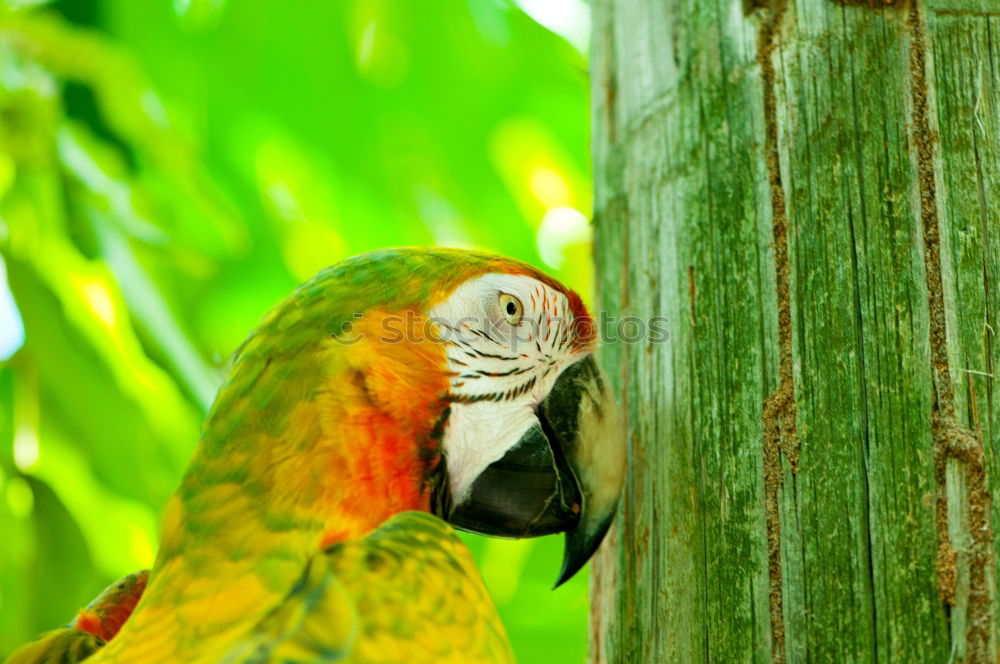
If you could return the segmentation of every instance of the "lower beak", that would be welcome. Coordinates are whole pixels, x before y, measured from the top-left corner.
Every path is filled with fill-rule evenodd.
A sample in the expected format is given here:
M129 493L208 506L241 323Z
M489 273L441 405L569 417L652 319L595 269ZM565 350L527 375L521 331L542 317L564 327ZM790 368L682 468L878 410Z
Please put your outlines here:
M518 538L566 532L566 543L563 565L555 587L567 581L589 560L600 544L614 516L624 473L624 434L621 417L606 377L593 357L588 356L565 369L537 410L537 421L503 457L486 468L475 481L465 499L451 510L448 521L459 528L487 535Z

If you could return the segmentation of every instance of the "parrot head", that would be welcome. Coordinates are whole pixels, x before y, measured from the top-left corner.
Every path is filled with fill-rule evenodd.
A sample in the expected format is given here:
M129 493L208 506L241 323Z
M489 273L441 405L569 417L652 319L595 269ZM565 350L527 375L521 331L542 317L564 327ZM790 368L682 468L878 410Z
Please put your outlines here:
M507 261L505 272L492 271L468 277L429 308L430 322L444 346L450 382L446 398L449 404L441 430L442 472L447 472L448 490L434 507L441 517L460 529L493 536L518 538L566 532L566 551L557 586L577 572L598 547L613 517L622 483L624 447L618 408L605 376L594 356L596 342L593 321L578 296L556 282L521 265Z
M351 258L321 272L274 309L234 355L230 371L208 418L200 446L176 497L167 507L158 566L162 568L213 532L228 539L222 546L245 553L256 546L295 548L287 533L315 531L320 547L365 535L397 512L427 510L460 529L509 539L565 532L567 548L557 586L572 576L597 549L614 515L624 475L624 431L614 395L595 357L595 324L578 296L544 273L517 261L463 250L404 248L379 251ZM262 537L259 524L267 524L273 540Z

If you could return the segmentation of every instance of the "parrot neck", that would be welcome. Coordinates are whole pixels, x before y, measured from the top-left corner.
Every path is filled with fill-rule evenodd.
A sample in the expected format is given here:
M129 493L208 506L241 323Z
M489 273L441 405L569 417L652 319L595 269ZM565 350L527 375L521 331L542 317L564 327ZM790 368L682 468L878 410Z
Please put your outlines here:
M176 531L194 530L238 552L266 545L261 529L280 538L294 538L307 554L334 542L363 537L399 511L429 510L433 472L440 462L438 426L445 416L449 383L442 344L416 339L400 343L381 343L390 313L369 312L354 328L363 341L347 347L334 342L277 350L253 336L245 345L208 418L200 447L176 496L181 506ZM244 521L253 514L252 531L243 533L234 523Z
M409 418L387 412L369 402L364 385L357 376L316 391L314 398L294 403L282 418L285 422L281 436L264 428L227 445L227 453L215 456L208 445L203 445L175 497L182 509L175 528L165 521L163 530L202 534L196 539L185 537L184 549L189 549L193 541L211 545L212 550L239 555L269 555L271 546L292 547L305 557L333 543L362 537L396 514L411 510L430 511L432 473L440 457L426 441L431 437L434 421L416 423Z
M430 511L432 487L440 463L438 422L443 421L448 381L439 344L402 343L341 346L334 344L276 348L265 346L269 334L251 337L238 354L234 367L208 418L198 450L179 489L168 502L163 515L160 549L148 588L134 614L95 662L129 661L132 652L157 650L152 662L219 662L225 645L259 619L295 586L311 559L328 545L365 536L397 513L410 510ZM364 339L379 340L383 323L375 313L361 322L375 327ZM177 645L198 642L195 651ZM197 639L182 632L194 629Z

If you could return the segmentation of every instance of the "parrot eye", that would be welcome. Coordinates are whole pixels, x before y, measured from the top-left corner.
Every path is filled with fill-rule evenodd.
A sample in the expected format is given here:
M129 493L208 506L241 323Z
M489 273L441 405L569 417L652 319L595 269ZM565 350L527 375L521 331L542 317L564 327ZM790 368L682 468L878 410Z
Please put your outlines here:
M520 300L514 296L506 293L500 293L499 298L499 302L500 308L507 322L512 326L516 326L519 324L523 314L523 306Z

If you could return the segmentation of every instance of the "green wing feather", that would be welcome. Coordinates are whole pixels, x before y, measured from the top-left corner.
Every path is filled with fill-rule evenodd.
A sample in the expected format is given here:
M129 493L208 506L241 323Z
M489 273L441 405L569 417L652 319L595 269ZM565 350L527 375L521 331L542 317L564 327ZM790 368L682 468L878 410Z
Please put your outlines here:
M97 637L84 631L71 627L63 627L45 633L35 640L23 646L10 655L4 664L75 664L84 660L104 645L103 641Z

